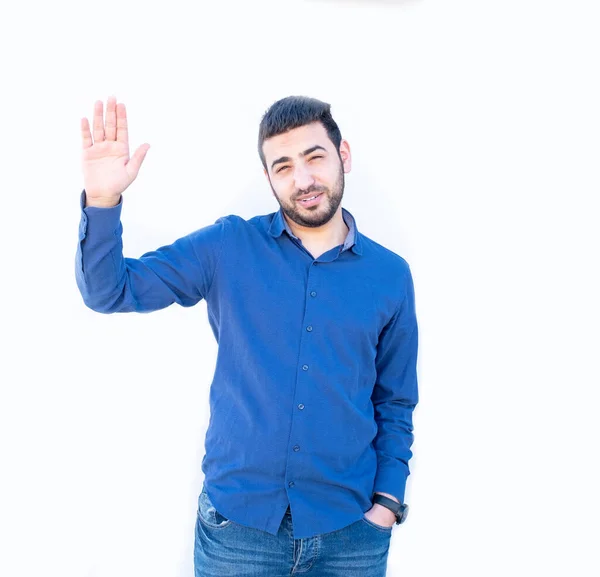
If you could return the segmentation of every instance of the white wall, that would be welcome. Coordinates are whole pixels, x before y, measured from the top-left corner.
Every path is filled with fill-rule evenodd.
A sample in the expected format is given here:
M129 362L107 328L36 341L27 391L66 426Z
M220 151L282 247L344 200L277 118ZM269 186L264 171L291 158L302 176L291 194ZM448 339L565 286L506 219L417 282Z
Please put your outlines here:
M0 19L3 76L1 102L2 363L0 409L0 574L8 576L113 577L191 577L193 532L216 347L206 317L205 302L186 310L176 306L148 315L100 315L85 308L75 284L74 267L81 187L79 121L92 113L94 101L113 94L128 107L132 150L145 141L152 144L139 176L124 194L122 218L126 256L136 257L231 212L247 217L277 210L259 161L255 146L260 116L273 101L292 93L328 100L355 157L343 204L355 214L360 231L405 256L414 273L421 338L419 365L421 401L415 415L415 444L407 495L412 510L408 522L392 532L389 576L461 576L598 575L598 457L598 248L598 198L600 7L596 1L476 0L226 2L58 2L14 5Z

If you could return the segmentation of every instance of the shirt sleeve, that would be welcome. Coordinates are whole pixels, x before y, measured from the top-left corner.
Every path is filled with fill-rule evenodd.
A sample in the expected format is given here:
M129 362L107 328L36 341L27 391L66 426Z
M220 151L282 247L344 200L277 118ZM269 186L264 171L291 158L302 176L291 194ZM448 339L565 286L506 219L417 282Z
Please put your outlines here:
M226 217L219 218L215 223L195 231L153 251L146 252L139 259L123 257L121 212L123 196L115 207L85 207L85 189L80 196L81 212L78 243L75 260L75 273L77 285L86 306L100 313L131 312L149 312L165 308L173 303L186 307L191 307L207 296L220 258L227 222Z
M388 493L396 497L400 502L404 502L406 479L410 473L408 463L412 456L413 430L412 415L418 400L417 371L418 330L415 309L414 287L410 269L407 264L404 288L404 297L397 311L381 333L378 344L376 359L377 379L372 396L378 430L373 443L376 451L378 463L374 486L374 492Z

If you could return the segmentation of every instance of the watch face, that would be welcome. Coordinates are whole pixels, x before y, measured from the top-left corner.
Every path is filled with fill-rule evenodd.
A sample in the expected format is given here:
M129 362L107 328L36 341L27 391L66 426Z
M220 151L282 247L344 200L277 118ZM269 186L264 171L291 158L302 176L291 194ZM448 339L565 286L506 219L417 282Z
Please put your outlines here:
M400 512L401 518L400 523L402 523L406 520L408 513L409 507L407 504L403 504Z

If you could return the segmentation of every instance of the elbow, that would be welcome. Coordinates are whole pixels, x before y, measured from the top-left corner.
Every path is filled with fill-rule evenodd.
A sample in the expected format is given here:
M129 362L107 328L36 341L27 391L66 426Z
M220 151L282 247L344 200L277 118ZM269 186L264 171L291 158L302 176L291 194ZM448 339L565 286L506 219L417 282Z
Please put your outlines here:
M76 283L84 303L86 307L95 312L106 314L110 314L118 312L128 312L135 309L135 304L128 303L125 297L126 291L126 286L114 287L110 290L91 289L82 272L79 269L76 274Z
M126 291L124 290L120 292L102 296L97 296L96 298L84 297L84 302L87 307L96 312L106 314L132 312L143 312L138 307L137 303L127 302L125 295Z
M118 312L128 312L135 309L127 308L124 297L124 291L101 294L99 293L92 294L87 290L87 286L79 284L79 288L82 299L86 307L95 312L106 314L110 314Z
M110 314L118 311L114 306L114 305L105 299L92 298L88 295L82 295L85 306L92 311L104 314Z

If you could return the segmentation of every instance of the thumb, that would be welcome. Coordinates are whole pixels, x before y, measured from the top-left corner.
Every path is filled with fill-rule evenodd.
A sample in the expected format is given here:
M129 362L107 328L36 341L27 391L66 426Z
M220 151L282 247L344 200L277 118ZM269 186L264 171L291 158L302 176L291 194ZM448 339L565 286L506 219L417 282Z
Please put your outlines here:
M137 176L142 163L150 146L150 145L146 143L139 146L134 153L127 164L126 169L131 178L135 179Z

